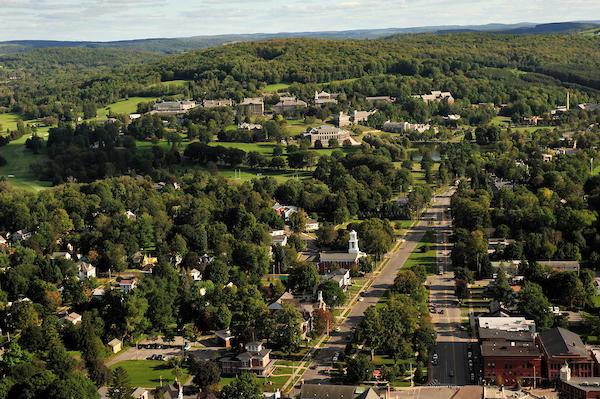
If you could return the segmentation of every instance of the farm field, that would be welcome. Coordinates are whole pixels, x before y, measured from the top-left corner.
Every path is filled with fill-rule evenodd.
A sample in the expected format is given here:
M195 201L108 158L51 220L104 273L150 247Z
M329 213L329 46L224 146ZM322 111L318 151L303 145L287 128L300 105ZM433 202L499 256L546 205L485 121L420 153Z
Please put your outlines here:
M289 86L289 84L281 83L277 83L279 84L271 84L266 86L261 90L265 93L274 93L278 91L287 89Z

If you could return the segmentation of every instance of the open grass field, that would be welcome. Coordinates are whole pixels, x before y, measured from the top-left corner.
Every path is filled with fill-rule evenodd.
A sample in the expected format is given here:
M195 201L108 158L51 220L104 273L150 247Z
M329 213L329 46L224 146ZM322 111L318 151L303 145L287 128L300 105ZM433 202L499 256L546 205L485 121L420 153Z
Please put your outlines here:
M100 120L108 119L109 109L116 114L128 114L135 113L137 109L137 104L143 102L155 101L157 99L154 97L130 97L130 98L117 101L104 107L97 110L97 119Z
M265 93L273 93L278 92L278 91L287 89L289 86L289 84L281 83L277 83L279 84L271 84L266 86L261 90Z
M273 177L280 183L290 179L304 179L310 177L311 173L310 171L290 170L256 169L240 167L241 168L219 168L218 174L233 180L242 182L249 181L256 178L267 177Z
M600 174L600 165L596 167L592 170L592 173L591 171L592 176L594 176Z
M319 126L319 125L323 124L323 121L319 119L315 119L314 123L307 124L304 120L296 119L287 120L285 127L290 134L295 135L299 135L305 132L310 128Z
M271 156L274 148L277 146L273 143L250 143L228 142L210 142L209 145L214 146L221 146L227 148L237 148L242 150L248 153L253 151L261 153L261 154Z
M180 88L185 87L188 82L191 82L187 80L173 80L171 81L166 81L158 83L153 84L149 86L150 88L163 87L167 88L170 87L175 87Z
M404 266L406 268L411 268L417 265L422 265L426 267L429 273L434 273L436 264L436 255L435 244L427 241L426 242L424 238L417 246L410 256L407 260Z
M130 378L131 385L135 387L154 388L161 385L161 377L163 384L169 384L174 382L175 377L172 369L168 367L165 361L151 360L129 360L127 361L119 362L111 367L113 370L117 367L121 367L126 370ZM182 377L183 381L186 381L188 377L188 373L186 369L183 369L184 373Z
M4 132L8 129L12 130L16 130L17 122L22 119L19 115L12 113L2 113L4 114L0 114L0 132Z

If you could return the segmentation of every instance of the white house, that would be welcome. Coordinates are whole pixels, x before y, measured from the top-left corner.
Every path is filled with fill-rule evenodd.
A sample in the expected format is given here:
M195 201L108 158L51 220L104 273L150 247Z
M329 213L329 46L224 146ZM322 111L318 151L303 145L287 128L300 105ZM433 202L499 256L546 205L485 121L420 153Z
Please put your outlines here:
M351 278L349 269L341 268L339 269L335 269L332 273L325 276L324 277L325 280L331 280L336 282L339 286L345 290L352 284Z
M306 223L305 230L308 232L314 231L318 230L320 226L318 221L309 218Z
M90 279L88 278L96 277L96 268L92 265L86 262L82 261L81 261L79 262L78 263L78 276L80 280Z
M193 268L189 273L191 277L194 281L201 281L202 279L202 273L198 270L195 268Z
M63 322L68 322L74 325L76 325L82 322L82 317L80 314L73 312L68 314L67 314L62 318Z
M136 288L137 284L137 280L138 279L135 278L131 279L125 279L121 280L116 284L118 284L118 288L127 293Z

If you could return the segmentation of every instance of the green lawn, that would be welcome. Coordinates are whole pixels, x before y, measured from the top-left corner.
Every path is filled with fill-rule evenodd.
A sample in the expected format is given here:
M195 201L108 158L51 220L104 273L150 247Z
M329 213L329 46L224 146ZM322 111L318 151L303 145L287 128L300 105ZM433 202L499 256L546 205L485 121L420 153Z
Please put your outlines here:
M166 361L150 360L130 360L126 361L120 362L110 367L114 370L117 367L123 367L127 372L130 379L131 385L135 387L152 388L159 386L162 378L163 384L169 384L174 382L173 370L168 367ZM184 374L181 380L186 381L188 377L188 373L186 369L184 369Z
M101 108L97 110L97 119L102 120L107 119L109 107L113 113L118 114L129 114L137 112L137 104L143 102L155 101L157 99L154 97L130 97L130 98L117 101L116 103L109 104L105 107Z
M421 240L417 245L417 246L405 263L404 268L410 268L417 265L425 265L429 273L434 273L436 264L436 257L435 244ZM425 246L429 246L429 250L425 252L423 251Z
M240 181L249 181L256 178L267 177L273 177L280 183L292 178L302 179L311 177L311 171L291 170L258 169L242 167L238 168L229 168L219 167L218 174L228 178Z
M591 171L592 176L594 176L600 174L600 165L596 167L592 170L592 173Z
M289 86L289 84L281 83L277 83L279 84L271 84L266 86L261 90L265 93L273 93L278 92L278 91L287 89Z
M0 168L0 176L4 177L15 187L25 189L31 191L38 191L51 186L48 182L37 181L31 170L31 165L38 160L44 159L45 155L36 155L26 149L24 144L28 137L24 136L16 140L11 142L5 146L0 147L0 154L7 160L7 165Z
M12 113L2 113L4 114L0 114L0 132L4 133L7 129L14 130L16 130L17 122L22 119L19 115Z
M273 150L277 145L273 143L250 143L228 142L210 142L209 145L214 146L221 146L227 148L237 148L242 150L248 153L253 151L258 152L264 155L272 155Z
M175 87L180 88L185 87L188 82L191 82L188 80L173 80L171 81L166 81L158 83L153 84L149 86L150 88L163 87Z

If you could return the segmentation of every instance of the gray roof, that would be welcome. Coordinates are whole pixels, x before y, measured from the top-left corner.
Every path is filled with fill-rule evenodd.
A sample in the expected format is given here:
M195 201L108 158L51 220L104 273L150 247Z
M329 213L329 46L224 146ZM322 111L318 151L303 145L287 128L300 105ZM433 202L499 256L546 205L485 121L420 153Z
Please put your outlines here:
M515 357L531 357L540 356L540 352L539 350L532 340L529 342L512 342L500 340L493 341L483 341L481 345L481 353L483 357L500 357L504 356Z
M479 338L482 340L495 340L518 341L533 341L533 334L528 331L508 331L496 329L480 328L479 331Z
M590 357L589 353L582 341L580 336L566 329L558 327L559 328L553 328L539 334L539 337L547 354L551 356L572 355L586 357Z
M380 399L379 395L371 388L367 389L355 386L337 385L304 384L301 390L300 399Z
M337 262L356 262L359 258L359 254L354 253L340 252L320 252L320 262L328 262L332 263Z

